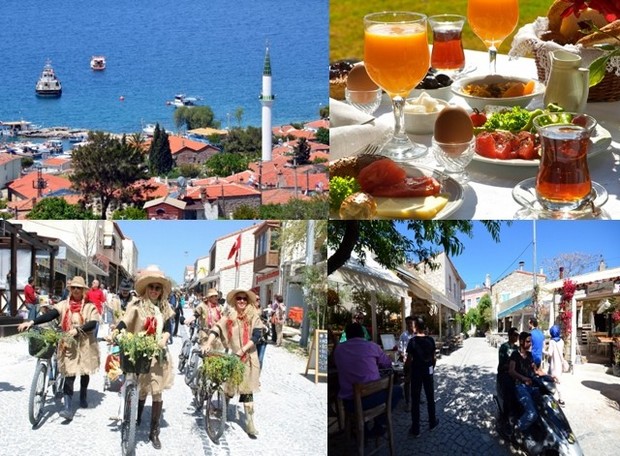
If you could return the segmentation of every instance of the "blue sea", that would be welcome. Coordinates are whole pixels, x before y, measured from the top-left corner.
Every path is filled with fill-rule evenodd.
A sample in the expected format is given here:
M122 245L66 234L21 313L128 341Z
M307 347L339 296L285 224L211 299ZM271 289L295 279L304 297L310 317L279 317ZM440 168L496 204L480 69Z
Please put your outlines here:
M169 131L176 131L173 120L174 108L165 104L178 93L201 98L200 103L211 107L222 128L239 125L233 113L240 107L244 110L240 126L261 126L260 96L266 43L269 42L272 70L272 91L276 97L272 110L273 125L317 119L320 107L328 104L328 0L258 0L254 1L196 0L57 0L51 3L38 0L0 0L0 121L27 120L44 127L59 126L102 130L116 133L140 131L144 125L158 122ZM62 83L64 92L59 99L42 99L35 96L34 86L48 57ZM106 55L107 69L101 72L93 72L89 66L91 55Z

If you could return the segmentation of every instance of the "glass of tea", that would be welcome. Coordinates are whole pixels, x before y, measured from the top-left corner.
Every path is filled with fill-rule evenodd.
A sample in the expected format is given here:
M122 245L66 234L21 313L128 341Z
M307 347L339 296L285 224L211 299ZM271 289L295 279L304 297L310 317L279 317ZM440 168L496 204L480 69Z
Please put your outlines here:
M532 121L539 135L541 144L541 159L536 181L536 190L537 198L543 208L550 211L569 211L581 208L591 199L592 185L588 167L587 156L591 136L597 124L596 119L582 113L556 113L552 119L549 115L542 115L537 117Z
M433 45L431 55L431 68L445 73L452 74L461 71L465 66L465 58L461 36L463 27L466 21L464 16L449 14L442 14L428 17L428 21L432 30L433 36Z

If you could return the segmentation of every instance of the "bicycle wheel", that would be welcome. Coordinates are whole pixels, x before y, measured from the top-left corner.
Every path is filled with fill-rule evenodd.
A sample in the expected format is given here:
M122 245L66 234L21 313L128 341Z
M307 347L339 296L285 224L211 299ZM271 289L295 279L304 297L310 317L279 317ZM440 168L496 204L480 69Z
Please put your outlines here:
M198 353L191 353L185 372L185 382L188 386L193 387L195 383L195 379L198 369L199 365L200 357Z
M29 419L32 425L36 426L42 418L43 406L45 402L46 390L47 368L47 364L40 361L37 364L31 386L29 397Z
M214 443L218 443L219 439L223 434L227 417L227 406L226 397L222 388L217 386L210 386L212 387L207 387L204 407L205 411L205 429L209 437Z
M121 444L122 454L125 456L134 456L135 452L136 436L136 428L138 396L136 384L131 383L126 385L125 390L123 420L121 426Z
M183 373L188 359L191 348L191 341L188 339L186 339L183 344L182 348L179 355L178 369L180 373Z
M55 398L59 398L63 396L64 382L64 376L59 372L57 360L55 356L50 361L51 365L50 367L52 371L52 376L51 381L52 391Z

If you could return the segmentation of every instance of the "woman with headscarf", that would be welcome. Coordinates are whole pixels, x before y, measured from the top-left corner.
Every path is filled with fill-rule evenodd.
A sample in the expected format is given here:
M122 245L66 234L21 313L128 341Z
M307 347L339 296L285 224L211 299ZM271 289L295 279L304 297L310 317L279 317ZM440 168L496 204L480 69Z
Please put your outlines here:
M63 401L64 405L63 410L59 413L62 418L69 421L73 419L72 406L75 377L80 375L80 407L88 408L87 392L90 376L99 369L100 362L99 349L94 330L99 321L100 315L94 304L85 302L85 292L88 288L83 277L76 276L68 285L70 292L68 299L59 302L50 309L33 320L26 321L18 326L18 331L24 331L32 326L58 319L62 330L75 338L75 342L69 344L63 341L59 342L58 357L59 370L65 376L64 393Z
M260 365L257 353L256 346L262 335L263 324L260 315L255 306L256 296L252 291L241 289L236 289L229 292L226 299L231 309L230 313L224 316L212 327L204 349L205 353L210 351L213 343L217 337L245 364L244 377L242 382L238 387L238 392L240 396L239 402L244 403L246 432L251 438L255 438L258 433L253 422L254 407L253 400L253 393L259 391L259 383ZM236 392L229 389L226 393L230 398Z
M560 336L561 331L559 325L555 325L550 328L549 332L551 337L547 353L549 361L549 365L548 374L554 378L556 383L556 388L558 395L558 403L563 406L565 404L562 399L559 386L564 369L564 365L567 364L564 358L564 342Z
M161 362L159 357L154 357L148 374L142 374L138 376L139 390L138 413L137 424L140 426L147 395L152 394L151 424L149 438L154 448L161 449L161 443L159 439L161 418L163 406L163 390L171 388L174 380L172 369L171 357L167 347L168 341L171 336L171 322L175 315L168 303L168 296L171 290L171 281L155 266L149 266L138 275L135 284L135 289L139 298L129 306L118 324L116 330L126 329L127 332L136 333L143 331L155 324L155 333L160 347L166 352Z

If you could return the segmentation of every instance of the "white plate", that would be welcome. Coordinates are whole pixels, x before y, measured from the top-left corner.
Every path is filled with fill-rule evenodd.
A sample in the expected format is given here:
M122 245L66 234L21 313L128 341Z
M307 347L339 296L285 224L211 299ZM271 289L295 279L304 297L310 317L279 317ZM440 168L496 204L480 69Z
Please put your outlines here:
M433 176L441 185L441 193L445 193L449 195L448 201L446 205L436 216L433 220L445 219L457 210L463 203L463 186L451 177L444 173L422 165L411 165L400 162L398 164L406 171L408 177L412 177Z
M588 153L588 158L590 159L599 154L607 150L610 145L611 145L612 139L610 132L598 124L595 128L594 136L590 138L590 145ZM533 167L539 167L540 159L531 160L515 159L502 160L498 159L493 159L479 155L475 152L472 160L480 162L508 166Z
M515 201L524 209L518 213L516 219L605 219L609 217L601 208L606 202L608 198L608 194L604 187L593 181L590 197L591 203L581 209L569 211L549 211L544 209L538 201L535 188L536 182L536 178L529 178L522 181L513 188L512 195Z

